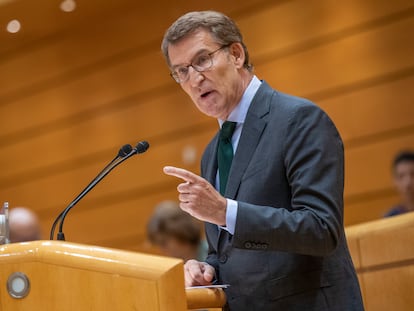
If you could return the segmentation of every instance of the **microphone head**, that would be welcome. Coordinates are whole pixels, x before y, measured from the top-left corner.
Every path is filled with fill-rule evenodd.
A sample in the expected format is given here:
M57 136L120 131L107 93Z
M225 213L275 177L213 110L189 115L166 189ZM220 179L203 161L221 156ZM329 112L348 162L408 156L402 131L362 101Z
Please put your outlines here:
M146 141L142 141L138 143L135 148L136 148L136 152L137 154L144 153L149 147L150 146L148 142Z
M118 153L118 156L123 158L124 157L128 155L133 149L131 145L129 144L125 144L127 145L122 146Z

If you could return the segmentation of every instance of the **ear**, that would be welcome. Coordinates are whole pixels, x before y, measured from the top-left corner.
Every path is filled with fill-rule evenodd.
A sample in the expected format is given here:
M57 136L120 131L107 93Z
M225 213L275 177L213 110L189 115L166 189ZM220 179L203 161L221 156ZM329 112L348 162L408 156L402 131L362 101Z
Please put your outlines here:
M242 68L245 60L245 53L243 47L241 43L233 43L229 48L230 53L233 57L234 58L234 62L237 68Z

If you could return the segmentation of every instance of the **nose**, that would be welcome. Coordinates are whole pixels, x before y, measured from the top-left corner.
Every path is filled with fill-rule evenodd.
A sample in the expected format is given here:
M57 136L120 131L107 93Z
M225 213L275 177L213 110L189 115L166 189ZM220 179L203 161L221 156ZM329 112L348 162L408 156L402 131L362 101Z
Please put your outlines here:
M190 84L192 87L196 87L204 80L204 76L201 71L200 73L191 66L189 68L189 80Z

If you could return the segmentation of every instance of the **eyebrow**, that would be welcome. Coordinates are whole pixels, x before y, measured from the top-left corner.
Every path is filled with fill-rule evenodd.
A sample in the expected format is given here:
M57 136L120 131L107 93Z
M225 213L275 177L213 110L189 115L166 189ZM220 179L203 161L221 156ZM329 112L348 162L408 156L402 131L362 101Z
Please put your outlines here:
M204 53L210 53L208 49L204 48L200 50L192 57L192 58L190 62L186 63L183 63L172 66L171 69L175 70L176 68L183 67L188 67L194 60L197 57Z

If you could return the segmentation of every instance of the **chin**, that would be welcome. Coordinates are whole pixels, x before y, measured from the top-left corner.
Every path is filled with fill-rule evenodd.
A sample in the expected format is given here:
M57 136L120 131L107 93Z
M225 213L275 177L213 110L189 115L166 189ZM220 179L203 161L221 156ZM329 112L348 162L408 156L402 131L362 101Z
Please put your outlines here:
M216 111L209 109L211 110L205 109L199 109L202 113L210 117L217 118L218 118L218 113Z

